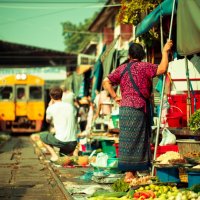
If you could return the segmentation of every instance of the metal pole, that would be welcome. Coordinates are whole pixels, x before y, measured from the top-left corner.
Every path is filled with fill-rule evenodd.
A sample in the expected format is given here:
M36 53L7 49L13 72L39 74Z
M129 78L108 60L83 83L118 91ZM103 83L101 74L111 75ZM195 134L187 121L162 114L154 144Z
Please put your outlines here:
M187 124L189 121L189 119L191 115L191 100L190 89L190 85L189 74L188 63L187 56L183 56L185 57L185 65L186 73L187 87L187 94L188 92L187 99Z
M160 105L159 116L157 130L156 134L156 138L154 152L153 161L157 160L156 159L156 157L158 145L160 130L161 118L163 103L165 87L165 83L166 77L167 72L166 72L163 77L163 83L161 97ZM174 12L175 4L175 0L173 2L173 4L171 17L170 26L169 35L168 39L170 40L171 38L172 29L173 21ZM151 173L153 177L154 174L154 163L152 166L152 171Z

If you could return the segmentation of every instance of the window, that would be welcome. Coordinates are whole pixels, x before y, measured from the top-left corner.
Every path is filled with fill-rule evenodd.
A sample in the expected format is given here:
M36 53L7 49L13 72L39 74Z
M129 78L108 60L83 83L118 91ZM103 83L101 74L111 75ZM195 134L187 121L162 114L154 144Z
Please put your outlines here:
M6 100L11 99L13 98L13 91L12 87L8 86L4 86L6 87L0 87L0 99L4 100L8 99Z
M37 99L35 100L39 99L42 99L42 88L37 86L31 86L29 89L30 100L31 99Z
M17 89L17 99L24 100L25 98L25 88L19 87Z

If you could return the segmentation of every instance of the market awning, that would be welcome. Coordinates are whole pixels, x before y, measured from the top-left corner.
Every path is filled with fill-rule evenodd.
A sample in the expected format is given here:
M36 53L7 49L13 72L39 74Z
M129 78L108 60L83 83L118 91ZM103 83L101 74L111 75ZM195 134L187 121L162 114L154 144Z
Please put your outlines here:
M173 6L173 0L165 0L160 4L149 14L136 26L136 31L135 33L136 37L137 37L149 31L154 25L158 24L160 20L160 16L162 16L171 15ZM179 0L176 0L176 5L177 3L177 1ZM176 13L176 10L175 11Z
M176 19L177 27L176 25L177 32L177 50L178 54L183 55L191 55L200 52L200 25L199 21L200 17L200 0L175 0L175 8L174 12L178 14L176 14L177 20ZM136 31L135 33L136 37L137 37L147 32L155 25L159 23L160 16L162 16L171 15L172 13L173 4L174 0L165 0L158 6L148 15L136 26Z

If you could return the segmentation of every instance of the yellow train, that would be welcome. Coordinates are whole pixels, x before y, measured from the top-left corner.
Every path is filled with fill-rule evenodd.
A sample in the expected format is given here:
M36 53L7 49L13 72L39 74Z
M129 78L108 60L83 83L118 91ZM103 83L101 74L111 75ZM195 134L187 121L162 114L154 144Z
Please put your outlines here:
M25 74L16 74L14 75L10 75L0 78L0 130L9 132L26 133L39 132L42 128L45 112L45 106L44 87L45 81L41 78L33 75Z

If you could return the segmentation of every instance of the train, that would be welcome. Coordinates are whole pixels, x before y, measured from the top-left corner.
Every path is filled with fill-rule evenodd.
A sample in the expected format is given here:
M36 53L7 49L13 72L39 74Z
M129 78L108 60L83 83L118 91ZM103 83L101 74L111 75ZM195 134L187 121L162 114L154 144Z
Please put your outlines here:
M45 88L44 90L45 85L45 81L40 77L35 75L27 74L14 74L12 75L8 75L0 78L0 130L2 131L15 133L28 133L41 132L45 116Z

